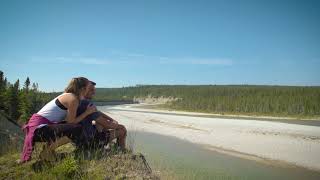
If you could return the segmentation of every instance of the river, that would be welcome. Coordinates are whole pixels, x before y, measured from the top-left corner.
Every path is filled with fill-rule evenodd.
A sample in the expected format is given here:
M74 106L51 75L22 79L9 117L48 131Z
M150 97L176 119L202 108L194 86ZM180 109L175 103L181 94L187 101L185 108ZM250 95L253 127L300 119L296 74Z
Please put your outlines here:
M147 112L147 110L131 112L134 111L130 107L114 106L104 106L99 108L126 126L129 131L127 144L133 147L136 152L142 152L146 157L152 168L160 173L163 179L298 179L320 179L320 171L316 170L319 160L319 127L293 124L287 124L276 122L264 122L249 120L223 120L215 118L191 117L179 117L175 115ZM224 149L231 149L237 153L223 152L215 150ZM211 146L220 147L212 150Z

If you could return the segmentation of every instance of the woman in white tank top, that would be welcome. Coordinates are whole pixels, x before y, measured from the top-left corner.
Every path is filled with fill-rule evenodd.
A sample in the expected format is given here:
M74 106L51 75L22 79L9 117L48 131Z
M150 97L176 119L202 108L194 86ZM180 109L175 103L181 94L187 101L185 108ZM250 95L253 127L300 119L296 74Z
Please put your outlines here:
M81 133L81 126L77 124L90 114L97 111L95 106L88 106L85 112L76 117L76 113L79 103L81 95L82 96L86 93L87 89L91 82L86 78L82 77L78 77L71 80L66 88L64 93L55 98L44 106L39 112L35 114L31 117L26 125L24 125L23 129L26 135L25 138L23 150L21 157L21 162L25 162L31 159L31 156L33 148L34 140L39 141L46 141L53 148L55 148L56 144L60 137L66 136L75 141L78 140ZM64 124L58 124L65 120L67 122Z

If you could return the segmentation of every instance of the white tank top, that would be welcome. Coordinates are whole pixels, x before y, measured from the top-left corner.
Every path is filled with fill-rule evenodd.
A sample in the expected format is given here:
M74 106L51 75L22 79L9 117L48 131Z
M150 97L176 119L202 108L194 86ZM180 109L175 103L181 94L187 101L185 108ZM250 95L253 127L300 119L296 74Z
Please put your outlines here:
M67 112L67 110L65 109L63 109L56 104L56 102L57 98L61 96L66 93L64 93L60 95L52 100L43 107L37 114L42 116L49 120L49 121L57 123L57 122L61 122L61 121L65 120Z

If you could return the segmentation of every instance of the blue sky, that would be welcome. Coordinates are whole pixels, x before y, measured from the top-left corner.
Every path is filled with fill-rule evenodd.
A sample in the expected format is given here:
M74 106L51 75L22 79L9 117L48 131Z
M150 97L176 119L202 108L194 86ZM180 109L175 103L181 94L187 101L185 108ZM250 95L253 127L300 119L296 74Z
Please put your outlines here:
M72 77L79 76L84 76L97 82L97 87L113 87L132 86L138 84L247 84L270 85L320 85L320 1L270 0L231 0L189 1L185 0L169 1L162 0L128 1L42 1L11 1L1 0L0 5L0 68L12 83L18 78L23 82L28 75L32 82L38 82L41 90L48 91L62 91Z

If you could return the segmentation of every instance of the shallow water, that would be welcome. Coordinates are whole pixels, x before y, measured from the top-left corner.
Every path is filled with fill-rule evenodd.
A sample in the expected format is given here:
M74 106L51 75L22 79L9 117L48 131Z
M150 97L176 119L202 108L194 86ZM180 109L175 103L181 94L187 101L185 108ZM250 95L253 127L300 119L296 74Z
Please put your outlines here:
M262 179L277 179L281 180L285 179L296 180L313 180L311 179L320 180L320 172L316 172L303 168L288 166L271 165L251 160L244 159L208 150L199 145L194 144L172 137L143 132L129 132L128 137L128 144L134 144L135 151L143 153L150 164L151 168L165 172L174 172L174 178L183 179L246 179L251 180Z

